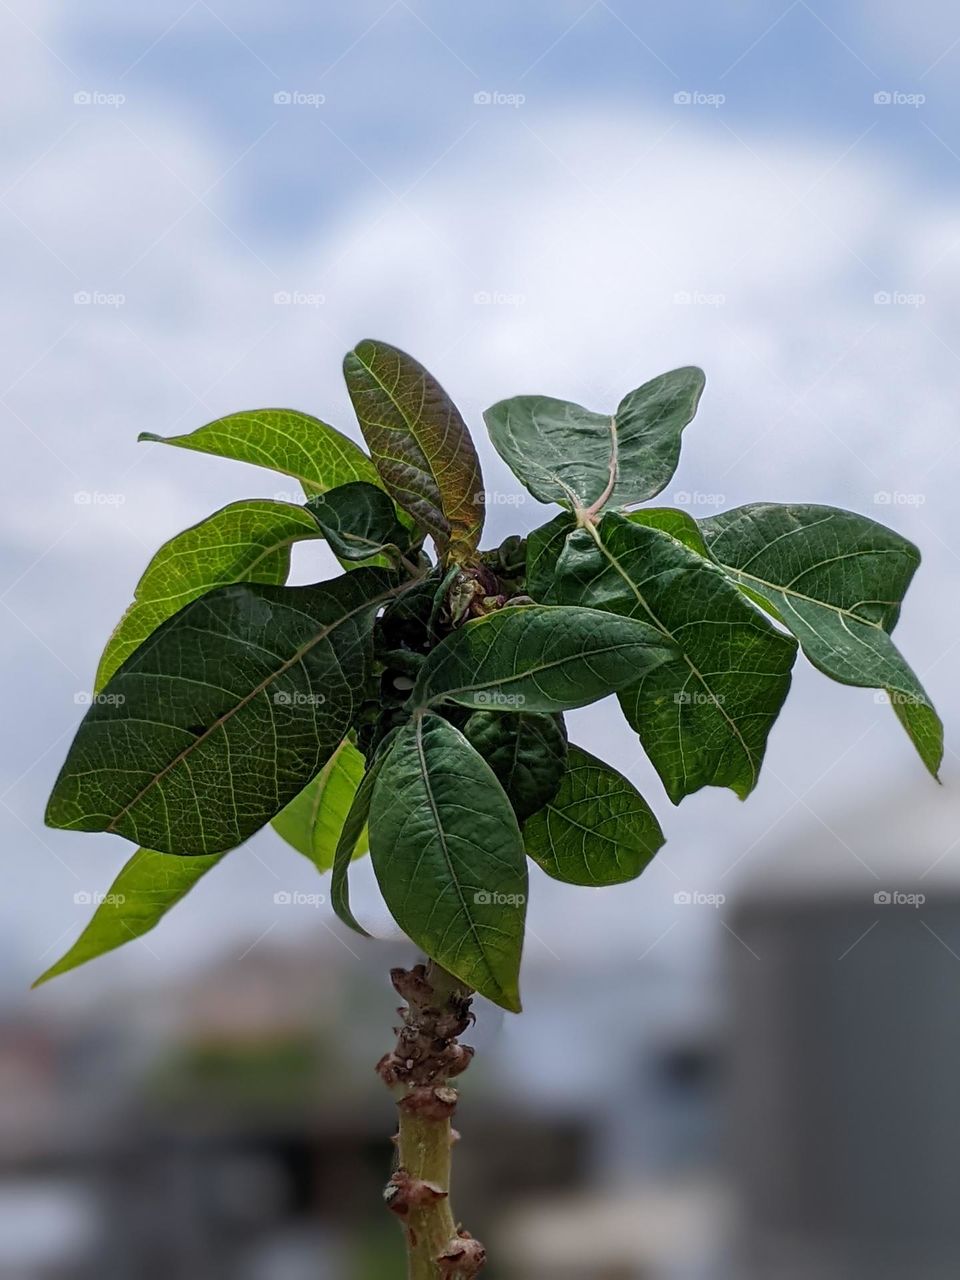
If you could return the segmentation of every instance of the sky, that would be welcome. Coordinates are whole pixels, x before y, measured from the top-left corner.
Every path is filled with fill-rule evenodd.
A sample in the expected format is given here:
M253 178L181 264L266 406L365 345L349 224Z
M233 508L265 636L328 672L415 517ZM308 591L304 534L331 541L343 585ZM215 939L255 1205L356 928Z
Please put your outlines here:
M960 12L941 0L643 5L582 0L468 6L364 0L324 10L297 0L124 4L0 0L0 67L7 127L0 165L0 236L4 265L0 414L7 453L0 510L0 568L8 719L0 765L0 817L7 878L0 918L3 988L17 991L71 941L130 850L119 838L44 830L41 809L81 714L101 647L156 546L231 499L291 495L292 482L258 469L136 442L137 432L182 433L229 411L275 405L308 410L359 439L339 370L343 352L370 335L409 349L443 381L477 435L486 477L489 542L553 514L523 494L483 437L481 410L506 395L539 392L610 410L627 390L678 364L702 364L708 387L663 500L703 516L753 500L830 502L884 521L918 543L925 555L896 636L948 723L944 788L958 785L951 723L960 709L956 510L960 271ZM619 890L584 891L533 878L528 955L549 966L611 948L631 963L682 948L707 928L701 915L676 910L676 891L733 894L802 831L835 845L839 861L865 858L833 830L844 809L868 813L901 789L909 805L930 785L892 713L871 692L831 684L800 662L758 789L745 806L728 793L701 792L674 810L632 736L603 706L570 717L575 739L626 771L653 804L669 842L642 879ZM315 872L267 831L225 862L150 938L130 949L124 970L166 973L211 949L242 949L278 932L316 929L316 910L274 906L277 889L316 890ZM382 933L390 924L362 867L357 906ZM295 557L297 582L333 572L314 547ZM960 868L960 851L943 835L939 865ZM108 960L64 983L104 981Z

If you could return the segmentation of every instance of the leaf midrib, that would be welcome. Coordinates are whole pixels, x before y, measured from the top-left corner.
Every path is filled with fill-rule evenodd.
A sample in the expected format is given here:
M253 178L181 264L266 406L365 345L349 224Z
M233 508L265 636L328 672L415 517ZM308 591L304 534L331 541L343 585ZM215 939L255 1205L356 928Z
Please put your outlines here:
M156 786L180 764L189 760L191 754L269 687L277 679L298 663L318 644L343 624L396 593L399 588L395 587L376 596L371 597L323 628L296 651L294 655L260 682L177 754L164 768L154 775L140 790L111 820L105 831L114 832L119 822ZM228 776L232 779L232 773L228 770Z

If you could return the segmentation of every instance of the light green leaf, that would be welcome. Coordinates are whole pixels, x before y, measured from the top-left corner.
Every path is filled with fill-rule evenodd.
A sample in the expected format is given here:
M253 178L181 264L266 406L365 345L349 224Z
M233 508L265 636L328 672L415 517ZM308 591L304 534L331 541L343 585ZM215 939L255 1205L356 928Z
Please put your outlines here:
M434 714L417 716L401 730L387 753L374 786L370 813L371 857L381 890L394 919L415 944L462 981L507 1010L520 1012L518 977L524 927L527 886L526 864L517 819L492 770L454 726Z
M554 878L572 884L594 886L618 884L638 877L665 841L662 830L645 800L628 780L611 767L573 744L569 747L567 767L555 797L522 827L526 853Z
M307 507L336 555L343 561L365 561L388 553L394 558L409 547L410 538L407 530L398 520L393 501L383 489L363 482L354 482L313 497L307 502Z
M463 727L464 736L490 766L507 795L520 823L542 808L555 794L565 770L567 751L567 739L562 717L545 714L512 714L493 711L478 711L470 715Z
M141 848L130 858L98 905L92 918L76 941L62 957L36 980L35 987L147 933L155 927L169 910L178 903L209 870L221 860L222 854L199 857L177 857Z
M656 627L628 618L620 618L597 609L532 605L507 607L470 622L455 630L427 656L410 699L415 707L446 701L474 708L518 712L558 712L582 706L635 683L639 677L672 659L677 649Z
M543 396L520 396L497 403L483 414L493 445L514 473L536 498L572 509L588 509L598 503L618 507L646 501L664 488L677 468L682 431L695 415L704 384L704 375L699 368L683 367L659 376L625 396L613 414L593 412L574 403Z
M285 841L313 862L319 871L325 872L333 866L335 852L357 789L364 772L364 756L346 737L316 776L272 821L272 826ZM362 840L360 848L351 849L351 855L366 851L366 842Z
M633 523L658 529L676 539L689 549L708 559L712 559L697 521L685 511L672 508L644 508L629 514L626 518Z
M299 481L307 494L318 494L355 480L381 486L380 476L370 459L353 441L339 431L311 415L288 409L261 409L230 414L183 435L164 437L148 432L141 433L138 440L166 444L258 465L290 476Z
M287 580L291 546L295 541L320 537L317 524L302 506L269 500L250 500L231 504L166 542L155 554L136 587L134 599L110 637L97 669L95 692L99 692L121 664L146 640L159 624L195 598L220 585L243 581L281 584Z
M46 815L49 825L76 830L106 830L159 851L186 854L216 853L238 845L290 802L323 765L350 728L372 671L372 629L375 612L396 590L395 578L381 570L361 569L328 583L302 587L239 584L220 588L193 601L166 622L117 671L87 711L51 795Z
M825 674L844 684L884 689L928 769L936 776L943 753L943 727L924 688L890 639L904 595L921 558L916 546L884 526L854 513L821 505L787 505L759 503L744 506L700 522L710 552L745 590L766 602L768 608L795 634L809 660Z
M484 486L478 458L466 425L455 405L432 375L409 355L387 344L366 339L344 358L344 377L365 439L388 492L433 537L441 554L460 561L471 558L478 544L484 517Z
M556 599L643 620L674 648L671 657L618 694L627 720L638 733L673 802L707 785L728 786L743 799L757 783L768 735L787 694L797 645L751 605L721 569L659 530L609 512L595 530L581 529L570 535L557 567Z

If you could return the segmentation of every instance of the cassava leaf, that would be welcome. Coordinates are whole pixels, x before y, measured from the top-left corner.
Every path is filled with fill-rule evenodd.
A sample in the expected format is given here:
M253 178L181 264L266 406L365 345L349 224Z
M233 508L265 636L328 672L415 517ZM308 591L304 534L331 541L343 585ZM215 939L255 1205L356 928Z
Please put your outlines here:
M484 517L484 486L478 458L466 425L455 405L428 371L404 352L379 341L365 340L344 358L344 377L365 439L388 493L433 537L441 554L460 560L472 557L478 544Z
M326 762L318 774L291 802L272 819L272 827L286 842L313 862L322 873L333 866L335 853L345 822L364 771L364 756L346 737ZM359 849L352 849L351 854L365 851L365 840Z
M677 646L654 626L597 609L532 605L507 607L467 623L453 632L427 656L410 699L414 707L447 701L474 708L518 712L558 712L582 706L635 683L639 677L674 658Z
M530 492L541 501L557 503L564 507L588 509L606 495L605 502L614 508L648 500L663 489L675 471L680 455L681 433L695 414L705 380L700 368L683 367L661 375L625 396L613 414L592 412L574 403L543 396L520 396L498 402L486 411L483 417L496 450Z
M311 415L288 409L261 409L230 414L186 434L164 437L148 432L141 433L138 440L166 444L258 465L297 479L307 494L318 494L353 481L362 481L378 486L382 484L379 474L368 456L347 436Z
M619 693L621 705L675 803L705 785L728 786L743 799L756 784L769 733L788 691L796 646L738 591L721 569L654 527L641 525L613 512L606 514L595 530L581 529L570 535L557 566L554 599L643 620L674 648L671 657Z
M312 497L307 503L307 507L335 554L343 561L364 561L389 552L402 552L408 548L410 540L408 530L399 522L393 501L383 489L365 482L353 482L330 490L325 494Z
M129 859L97 906L92 918L76 941L63 956L36 980L35 987L147 933L155 927L169 910L178 903L209 870L219 862L223 854L195 857L177 857L141 848Z
M924 689L889 637L899 616L902 600L921 558L915 545L878 523L851 512L826 506L755 503L701 521L701 528L711 553L740 585L765 601L773 613L796 636L809 660L827 675L844 684L886 689L896 712L932 774L937 774L943 751L942 723Z
M453 725L434 714L418 715L400 731L385 756L374 786L369 820L372 861L383 896L396 922L413 942L462 981L502 1007L520 1012L518 977L524 927L527 886L526 864L517 819L492 770Z
M507 795L521 824L555 795L565 768L567 751L567 738L561 717L545 714L512 714L492 711L478 711L470 715L463 727L464 736L490 766Z
M664 842L662 830L646 802L633 785L616 770L571 743L566 766L558 791L548 804L525 823L522 833L527 854L554 878L572 884L595 886L617 884L633 879L641 873Z
M135 589L134 599L110 637L97 670L95 689L98 693L121 664L148 638L158 625L196 597L220 585L243 581L280 584L287 581L292 543L320 536L316 523L302 506L269 500L252 500L233 503L169 540L155 554Z
M163 853L213 854L236 846L288 804L324 764L351 726L372 670L372 629L375 612L396 588L396 579L383 571L363 568L326 584L298 588L238 583L199 597L163 624L117 671L85 715L47 805L47 823L65 829L110 831Z

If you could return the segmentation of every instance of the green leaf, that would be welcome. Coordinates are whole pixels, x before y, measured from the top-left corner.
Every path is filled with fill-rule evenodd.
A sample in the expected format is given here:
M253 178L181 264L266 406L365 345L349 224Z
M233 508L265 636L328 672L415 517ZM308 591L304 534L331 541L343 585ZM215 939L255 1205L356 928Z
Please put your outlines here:
M825 674L844 684L885 689L900 719L931 773L936 776L943 754L943 727L922 685L890 639L905 593L921 558L916 546L882 525L852 512L820 505L786 505L760 503L744 506L700 522L710 552L745 590L762 599L778 619L795 634L809 660Z
M331 901L335 913L342 922L362 936L369 937L369 933L359 924L352 912L349 896L349 869L368 821L374 785L390 745L399 730L393 729L386 735L372 759L358 786L338 840L334 857L331 884Z
M61 958L34 982L35 987L147 933L155 927L169 910L178 903L209 870L221 860L222 854L199 857L177 857L140 848L125 864L78 939Z
M485 412L484 419L494 447L529 491L542 502L555 502L570 509L587 509L599 503L622 507L648 500L663 489L673 475L679 459L682 430L694 417L705 380L700 368L683 367L662 375L626 395L613 414L592 412L574 403L543 396L519 396L499 402Z
M313 862L322 873L333 867L336 849L356 792L364 772L364 756L346 737L327 761L317 776L279 813L272 820L272 826L285 841ZM365 843L359 852L365 852ZM351 848L351 855L358 851Z
M652 625L592 609L533 605L508 607L469 622L450 634L428 655L411 696L413 707L446 701L474 708L518 712L557 712L583 706L626 686L673 658L677 647Z
M51 795L46 815L49 825L76 830L107 830L153 849L182 854L215 853L238 845L290 802L323 765L350 728L372 671L372 625L377 608L396 591L395 580L381 570L359 569L327 584L300 587L241 584L220 588L192 602L166 622L119 669L87 711Z
M591 886L610 885L632 880L642 872L665 841L662 830L645 800L628 780L610 766L571 743L566 768L557 795L522 827L526 853L554 878L568 883Z
M632 523L658 529L674 538L690 550L707 559L712 559L697 521L685 511L669 508L645 508L631 513L626 517Z
M382 488L363 482L354 482L313 497L307 502L307 507L335 554L343 561L365 561L373 557L407 550L410 540L408 532L398 519L393 501Z
M290 476L299 481L307 494L318 494L355 480L381 486L379 473L365 453L347 436L311 415L288 409L261 409L230 414L183 435L164 437L148 432L141 433L138 440L167 444L265 467Z
M385 757L374 787L370 814L371 856L381 890L394 919L415 944L462 981L507 1010L520 1012L519 978L527 889L527 871L517 819L492 770L455 727L436 715L418 715L400 731Z
M464 420L444 390L426 369L404 352L381 342L365 340L344 358L344 377L364 436L386 488L400 506L433 536L440 554L460 561L471 558L478 544L484 517L484 486L478 458Z
M121 664L147 639L157 626L195 598L222 584L244 581L280 584L286 581L290 560L290 547L295 541L319 537L318 526L302 506L269 500L250 500L231 504L166 542L152 558L135 590L134 599L110 637L97 670L95 689L98 693Z
M566 765L567 739L561 716L542 714L507 714L499 712L478 711L470 715L463 727L464 736L490 766L507 795L520 823L542 808L556 793Z
M619 693L626 719L637 732L674 803L706 785L727 786L743 799L757 783L768 735L788 692L796 645L751 604L718 567L659 530L609 512L594 530L582 529L571 534L558 564L555 598L643 620L674 648L671 658Z
M554 584L556 566L569 534L577 527L575 518L565 511L544 525L534 530L528 535L526 545L526 569L525 590L536 602L544 602L549 596Z

